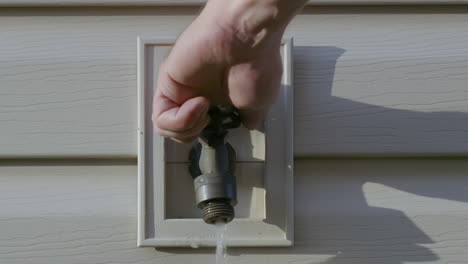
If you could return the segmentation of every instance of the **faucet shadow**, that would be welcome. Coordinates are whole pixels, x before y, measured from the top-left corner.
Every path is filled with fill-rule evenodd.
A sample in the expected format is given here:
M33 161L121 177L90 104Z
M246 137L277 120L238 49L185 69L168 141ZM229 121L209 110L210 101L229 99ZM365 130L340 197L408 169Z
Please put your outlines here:
M376 183L412 194L421 196L444 199L468 203L468 185L468 181L460 177L455 180L465 183L451 191L437 184L429 185L409 182L424 182L427 176L434 179L443 174L448 166L428 167L430 160L402 159L400 163L395 163L397 159L346 159L349 172L334 179L322 179L312 171L306 171L313 167L309 163L321 163L320 158L300 163L296 166L295 185L296 206L295 213L295 246L290 248L228 248L229 257L237 256L274 254L288 262L295 258L298 263L314 263L333 264L352 263L369 264L373 263L400 264L411 262L431 262L440 259L436 253L422 244L436 243L401 210L370 205L365 197L364 186L369 183ZM320 70L320 78L309 81L307 87L295 87L296 102L304 102L311 96L320 96L320 101L338 106L343 109L362 109L371 108L381 113L382 122L395 120L404 122L404 126L398 135L406 141L418 136L421 120L432 120L442 127L449 122L453 128L455 122L468 121L468 113L450 111L428 112L411 111L377 106L333 96L332 91L337 60L347 51L338 47L327 46L313 47L294 47L294 63L311 64L304 68L311 72L295 72L294 80L298 83L305 83L297 81L302 76ZM394 178L388 172L394 164L398 164L400 171L405 171L405 161L417 175L422 178L409 179L396 173ZM325 199L332 195L336 213L322 215L317 201ZM181 254L213 254L213 249L163 249L163 251ZM371 115L360 115L358 122L371 122L376 118ZM455 124L455 130L462 131L463 124ZM331 121L339 127L340 118ZM319 188L322 183L327 184L324 191ZM467 142L459 142L466 150ZM313 106L320 112L321 104ZM297 256L301 256L303 260L298 260ZM330 160L323 158L323 163ZM341 209L346 212L340 214ZM334 181L331 186L329 181ZM369 164L373 164L369 170Z

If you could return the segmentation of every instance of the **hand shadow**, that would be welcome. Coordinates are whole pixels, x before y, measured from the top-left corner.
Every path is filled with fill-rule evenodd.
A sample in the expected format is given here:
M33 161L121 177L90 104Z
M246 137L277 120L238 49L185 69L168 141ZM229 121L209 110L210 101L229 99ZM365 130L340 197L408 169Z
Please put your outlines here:
M431 161L408 161L407 163L377 162L375 166L368 166L376 162L362 160L357 167L352 162L348 163L350 169L339 169L340 175L310 171L314 166L296 166L296 221L295 225L296 243L295 248L276 250L277 254L324 255L333 256L326 259L317 256L317 261L309 262L305 261L297 263L357 263L364 264L379 263L400 264L410 262L428 262L438 260L438 255L420 244L430 244L435 242L417 226L403 211L369 205L364 195L363 186L370 182L381 184L416 195L468 202L468 191L463 185L444 188L439 184L422 184L426 181L434 182L448 171L448 166L434 164L427 166ZM411 111L369 104L334 96L333 91L337 59L344 54L346 50L336 47L295 47L294 51L295 71L295 119L307 117L307 120L300 120L302 130L296 130L296 142L311 142L313 144L296 146L299 150L303 149L309 152L336 153L354 154L364 150L379 151L378 147L385 147L383 154L390 153L396 156L410 151L417 145L421 154L437 154L450 148L454 153L462 153L468 149L468 140L456 141L466 129L466 123L459 121L468 120L468 113L449 111ZM364 130L369 126L369 133L360 139L352 138L353 133L352 129ZM413 171L412 179L405 178L401 172ZM333 163L325 170L333 172L338 163ZM326 162L324 161L306 161L301 165ZM343 146L352 147L354 151L346 152ZM373 141L371 136L377 134L383 135ZM467 181L460 177L455 180L459 183ZM406 87L399 87L399 91L404 91ZM392 170L393 165L402 167ZM455 175L463 175L459 170ZM237 253L235 248L230 254ZM380 74L386 74L384 69ZM437 138L443 135L443 139Z
M380 179L391 178L392 186L396 188L403 185L410 186L413 180L400 172L405 171L401 160L371 160L361 159L341 160L331 159L299 162L295 168L302 173L296 174L296 220L295 227L296 241L294 254L305 254L316 255L318 261L300 262L298 263L317 263L330 264L349 263L372 264L401 264L411 262L428 262L438 260L438 255L422 244L433 244L435 242L426 234L402 211L391 208L386 208L370 205L365 195L364 188L367 183L381 183ZM417 166L410 165L418 161L407 161L413 172L418 170ZM419 175L426 173L428 169L419 171ZM375 202L371 197L370 202ZM395 202L390 206L395 207Z

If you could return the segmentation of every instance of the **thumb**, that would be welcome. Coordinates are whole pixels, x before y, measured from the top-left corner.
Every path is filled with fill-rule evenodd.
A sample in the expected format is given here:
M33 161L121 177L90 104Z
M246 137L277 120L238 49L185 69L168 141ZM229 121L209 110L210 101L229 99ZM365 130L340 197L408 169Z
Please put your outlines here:
M166 97L155 96L153 108L154 108L153 122L156 127L162 130L177 132L185 131L191 129L201 117L207 114L210 105L208 100L202 96L191 98L186 101L180 106Z

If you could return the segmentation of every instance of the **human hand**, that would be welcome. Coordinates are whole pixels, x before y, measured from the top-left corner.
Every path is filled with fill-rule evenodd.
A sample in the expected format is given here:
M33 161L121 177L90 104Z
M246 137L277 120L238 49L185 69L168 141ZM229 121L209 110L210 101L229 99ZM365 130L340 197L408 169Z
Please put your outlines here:
M242 123L249 129L255 129L265 118L270 107L274 102L280 86L282 71L282 66L280 54L280 45L285 26L271 27L262 27L262 15L248 13L256 8L247 5L249 11L245 11L246 6L234 6L228 7L229 3L225 3L218 1L210 1L200 15L182 34L165 60L160 67L153 106L153 121L157 132L162 136L169 137L178 142L185 143L192 141L198 136L209 121L207 113L210 105L226 104L235 106L240 112ZM254 21L247 19L255 17Z

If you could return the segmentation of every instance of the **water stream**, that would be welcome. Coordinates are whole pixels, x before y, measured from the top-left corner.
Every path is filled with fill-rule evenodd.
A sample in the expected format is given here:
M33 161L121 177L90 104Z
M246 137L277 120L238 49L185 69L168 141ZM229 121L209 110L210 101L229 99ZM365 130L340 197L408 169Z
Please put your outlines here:
M216 259L216 264L226 264L227 254L227 249L225 237L226 225L227 224L223 221L216 223L217 233Z

